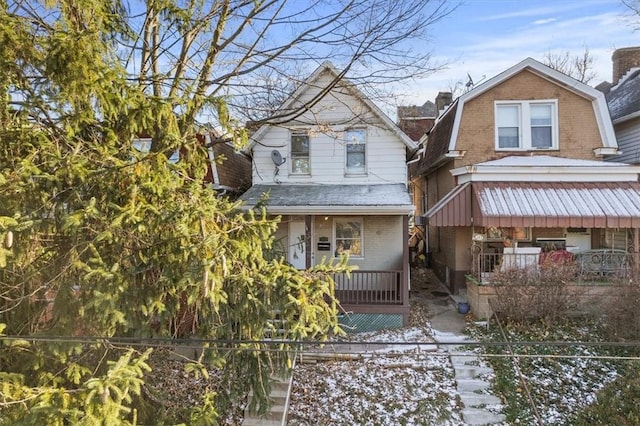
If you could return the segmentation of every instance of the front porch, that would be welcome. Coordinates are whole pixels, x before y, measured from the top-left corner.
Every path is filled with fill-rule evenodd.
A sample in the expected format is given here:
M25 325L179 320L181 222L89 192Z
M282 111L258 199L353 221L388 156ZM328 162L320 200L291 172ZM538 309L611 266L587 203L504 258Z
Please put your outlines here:
M466 277L466 297L476 318L488 320L493 314L492 300L500 296L498 285L507 285L501 275L517 270L526 276L526 281L534 284L512 283L515 285L536 287L536 279L549 272L557 274L558 285L563 285L562 292L574 298L577 306L575 313L585 313L602 312L629 285L638 285L634 282L640 275L640 253L613 249L598 249L572 253L562 250L534 253L519 253L505 248L506 252L500 253L474 253L472 272Z
M399 314L403 316L403 322L406 323L410 308L409 299L408 272L400 270L392 271L355 270L349 273L335 274L333 278L336 284L335 294L340 303L341 309L347 313Z

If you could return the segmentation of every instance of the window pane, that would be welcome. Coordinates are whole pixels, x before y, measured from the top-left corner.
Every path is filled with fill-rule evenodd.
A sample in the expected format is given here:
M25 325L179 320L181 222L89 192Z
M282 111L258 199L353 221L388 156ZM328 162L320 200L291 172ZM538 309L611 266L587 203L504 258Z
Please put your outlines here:
M309 151L309 139L307 135L292 135L291 140L291 148L292 154L303 155L308 155Z
M548 148L552 147L552 130L551 126L546 126L544 127L532 127L531 130L532 146L535 148Z
M519 148L519 131L518 127L501 127L497 130L499 131L498 140L499 148Z
M552 147L552 106L547 104L545 105L538 105L534 104L530 106L531 124L531 143L533 148L548 148Z
M292 173L307 174L309 174L309 159L307 158L293 158L292 156Z
M363 129L360 129L356 130L350 130L346 132L346 140L347 144L360 144L364 145L365 143L365 130Z
M346 132L346 164L348 172L364 172L366 164L365 145L366 147L365 136L365 130L360 129L358 130L351 130Z
M132 144L133 147L137 150L144 153L148 153L149 152L151 148L152 140L151 138L140 138L138 139L133 139Z
M350 153L347 157L347 167L350 169L362 169L363 171L365 164L365 157L364 153L360 154L354 153Z
M291 134L291 172L295 174L310 174L309 147L309 136L305 133Z
M551 105L531 105L530 109L531 121L531 125L534 126L542 125L543 126L551 126L552 109Z
M497 107L497 121L498 127L519 127L519 121L520 123L519 114L519 107L515 105L502 105Z
M362 233L361 229L362 225L360 221L346 221L342 222L336 221L336 228L335 232L336 238L336 254L347 253L353 256L362 256Z

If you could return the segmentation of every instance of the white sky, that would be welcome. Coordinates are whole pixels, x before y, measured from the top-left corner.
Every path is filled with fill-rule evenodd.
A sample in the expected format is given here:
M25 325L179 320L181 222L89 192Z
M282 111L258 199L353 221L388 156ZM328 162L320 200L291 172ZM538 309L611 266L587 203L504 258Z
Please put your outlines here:
M431 49L435 63L448 63L447 68L434 74L428 79L408 83L395 92L400 96L399 103L405 105L420 105L429 100L434 100L438 92L450 90L457 79L467 82L467 72L476 83L492 77L528 57L542 61L546 52L563 53L568 51L572 55L581 55L588 48L594 60L594 70L598 75L590 84L595 85L603 81L611 81L611 55L616 48L640 46L640 18L635 16L635 24L630 10L619 0L464 0L463 4L448 16L430 27L432 39L427 46Z

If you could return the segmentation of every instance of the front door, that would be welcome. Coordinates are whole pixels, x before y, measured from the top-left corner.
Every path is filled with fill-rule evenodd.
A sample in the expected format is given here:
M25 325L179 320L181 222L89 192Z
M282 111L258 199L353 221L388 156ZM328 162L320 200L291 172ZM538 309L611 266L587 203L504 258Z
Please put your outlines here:
M306 261L305 222L303 221L289 221L288 244L288 262L297 269L307 269Z

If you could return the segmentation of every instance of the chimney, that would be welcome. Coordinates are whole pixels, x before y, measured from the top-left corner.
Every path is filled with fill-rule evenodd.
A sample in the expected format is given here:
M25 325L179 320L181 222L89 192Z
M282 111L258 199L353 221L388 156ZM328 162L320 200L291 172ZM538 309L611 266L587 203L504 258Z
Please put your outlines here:
M628 47L615 50L612 56L613 69L612 84L616 85L623 76L632 68L640 67L640 45L635 47Z
M439 92L435 99L436 113L438 115L449 105L452 103L452 93L450 92Z

